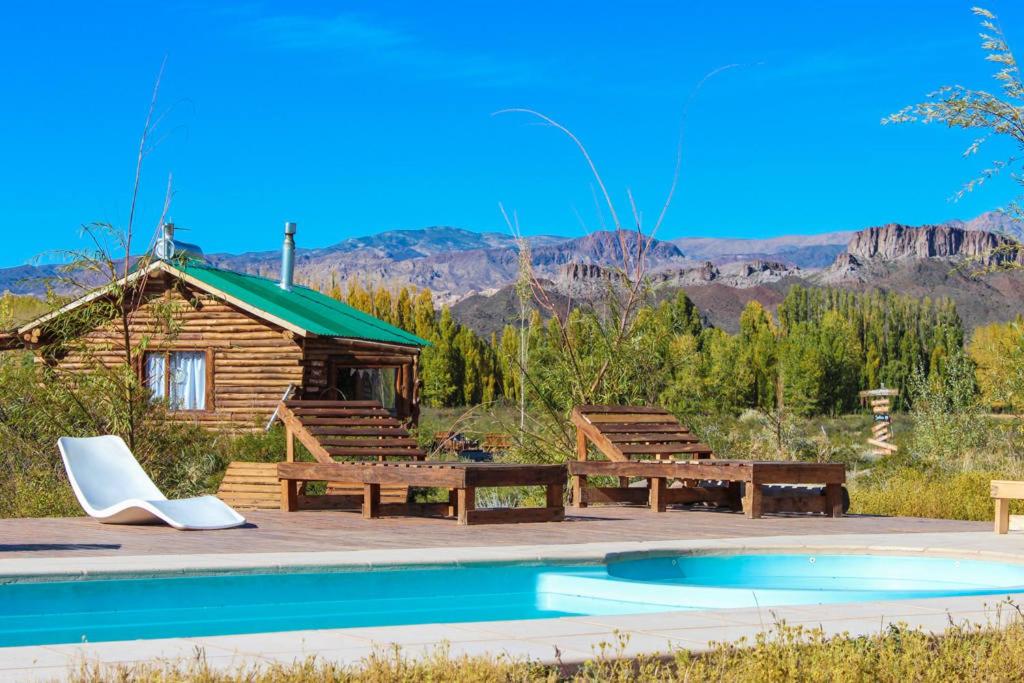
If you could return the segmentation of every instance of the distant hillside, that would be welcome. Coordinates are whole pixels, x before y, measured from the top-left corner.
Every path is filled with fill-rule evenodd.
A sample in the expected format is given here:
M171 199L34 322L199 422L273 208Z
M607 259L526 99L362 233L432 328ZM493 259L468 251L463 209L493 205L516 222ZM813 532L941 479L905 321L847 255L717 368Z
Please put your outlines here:
M893 291L917 297L947 297L955 300L967 330L989 322L1006 320L1024 312L1024 269L978 274L987 265L1012 264L1024 266L1024 251L1011 236L979 230L978 225L999 225L1007 231L1014 225L986 217L967 223L917 227L893 224L838 235L848 239L828 268L799 268L780 260L722 260L737 244L763 250L802 248L834 250L835 233L799 246L791 240L718 240L714 241L676 240L691 250L687 255L717 253L720 258L699 264L664 265L650 274L655 298L665 298L683 289L701 310L706 322L735 333L740 312L748 302L755 299L773 311L791 284L840 287L849 289ZM476 296L457 303L453 310L461 322L488 333L502 326L514 304L511 287L505 287L490 297ZM548 285L553 294L581 306L598 302L607 288L597 285L611 275L600 267L571 265ZM719 242L728 242L733 246L723 247Z
M1001 213L992 211L967 221L957 220L936 226L887 225L860 230L757 239L691 238L652 241L646 261L658 297L685 288L712 323L730 330L741 307L753 297L773 308L790 282L856 288L902 288L935 296L943 292L959 299L964 317L972 322L1005 319L1020 311L1017 274L987 276L980 281L950 271L965 258L980 258L1024 232L1020 223ZM440 303L453 304L466 321L486 332L508 320L511 286L517 276L519 256L514 238L506 233L481 233L445 226L393 231L344 240L328 247L304 248L300 226L296 259L297 280L324 289L354 278L386 286L412 285L431 289ZM596 280L606 276L622 263L623 252L636 253L637 234L601 231L575 238L546 235L529 237L534 272L568 297L585 301ZM44 280L55 275L55 264L0 269L0 291L39 296L44 292ZM207 255L218 266L274 278L279 277L280 253L275 251ZM939 265L918 265L923 259ZM1014 260L1024 263L1020 252Z
M390 232L372 237L352 239L324 249L298 249L296 255L296 275L299 280L321 287L355 278L385 283L408 284L433 289L439 300L451 302L482 291L493 291L515 280L518 270L518 249L512 237L493 233L480 234L454 228L428 228L423 230ZM621 235L603 231L572 239L543 236L529 238L533 265L539 275L552 275L564 264L577 261L612 265L622 261L623 247L630 254L636 253L637 239L635 233L625 232ZM278 272L280 255L275 252L236 255L216 254L208 256L209 260L219 266L271 277ZM648 262L654 268L683 263L686 259L679 248L668 242L655 240L649 247Z
M795 235L764 239L696 238L684 238L673 240L690 258L722 263L731 261L770 260L781 261L801 269L827 267L844 248L854 232L845 231L808 235Z

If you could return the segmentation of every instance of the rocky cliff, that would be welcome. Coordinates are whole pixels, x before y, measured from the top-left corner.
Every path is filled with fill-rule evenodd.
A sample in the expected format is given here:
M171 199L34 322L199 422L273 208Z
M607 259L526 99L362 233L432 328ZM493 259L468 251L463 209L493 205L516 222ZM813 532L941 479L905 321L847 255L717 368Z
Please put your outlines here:
M894 261L906 259L957 258L973 258L986 265L1008 262L1024 263L1024 252L1012 238L994 233L945 225L913 227L899 224L890 224L883 226L870 228L856 232L849 242L845 253L838 257L833 267L848 268L853 263L861 263L875 261Z

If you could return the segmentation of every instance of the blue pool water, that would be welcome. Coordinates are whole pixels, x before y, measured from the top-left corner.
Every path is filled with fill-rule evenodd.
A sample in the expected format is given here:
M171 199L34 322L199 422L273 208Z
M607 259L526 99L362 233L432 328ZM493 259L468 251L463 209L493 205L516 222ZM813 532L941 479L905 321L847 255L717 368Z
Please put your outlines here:
M366 626L623 614L680 610L826 603L1024 592L1024 565L938 558L848 555L747 554L741 555L654 557L613 562L606 565L496 565L339 572L308 572L26 582L0 584L0 646L192 636Z

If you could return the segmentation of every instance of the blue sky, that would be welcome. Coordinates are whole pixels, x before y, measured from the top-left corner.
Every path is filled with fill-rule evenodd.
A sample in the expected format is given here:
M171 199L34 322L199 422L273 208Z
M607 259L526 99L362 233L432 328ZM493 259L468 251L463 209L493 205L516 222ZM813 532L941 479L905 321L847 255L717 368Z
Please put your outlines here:
M994 89L991 65L982 60L969 1L555 3L291 2L208 3L18 3L5 6L0 44L0 151L0 211L8 228L0 266L16 265L46 251L80 246L79 225L93 220L125 225L137 146L154 78L166 54L156 146L145 162L137 234L148 239L160 214L169 172L175 177L171 217L209 252L277 249L283 220L297 220L299 246L324 246L348 237L399 228L450 225L476 230L505 230L497 203L517 211L524 233L579 234L608 224L595 208L592 179L570 140L522 115L491 115L504 107L534 107L570 127L588 146L624 218L629 212L626 190L631 188L647 226L652 225L670 184L683 106L707 72L735 64L704 83L687 110L681 183L659 236L765 236L850 229L893 221L921 223L971 216L1009 202L1013 184L1001 179L955 205L948 198L990 158L1013 151L995 144L973 160L959 157L971 136L937 127L880 126L880 118L947 82ZM985 5L1000 15L1011 42L1024 32L1024 8L1003 0Z

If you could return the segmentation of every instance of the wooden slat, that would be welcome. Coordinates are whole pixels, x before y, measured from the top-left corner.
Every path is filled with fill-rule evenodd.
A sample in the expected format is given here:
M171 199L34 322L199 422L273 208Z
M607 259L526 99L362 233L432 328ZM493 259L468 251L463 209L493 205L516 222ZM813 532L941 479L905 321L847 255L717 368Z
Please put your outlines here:
M279 507L279 486L276 474L276 463L251 463L235 461L229 464L217 493L218 497L231 506L243 508L258 508L273 509Z
M296 415L302 417L367 417L377 418L391 417L391 413L387 410L382 408L338 408L304 407L291 410Z
M692 460L660 462L634 461L621 462L603 461L569 461L568 466L570 475L654 477L661 477L688 480L738 481L780 484L840 484L845 482L845 466L840 464L789 462L724 461L720 460Z
M868 439L867 442L870 445L888 452L895 452L898 450L897 446L878 439Z
M389 438L348 438L343 436L332 435L319 438L320 443L326 447L334 446L357 447L402 448L418 448L418 442L411 437Z
M221 486L225 486L235 484L264 484L269 480L267 475L261 474L254 474L250 475L233 473L234 474L226 474ZM273 474L274 482L276 485L276 474Z
M767 484L840 484L845 483L845 466L841 464L798 462L753 462L754 481Z
M675 424L645 424L642 428L645 433L675 433L686 434L691 433L689 429L677 423ZM636 433L638 429L637 424L627 423L602 423L600 426L601 431L606 434L621 433Z
M339 417L311 416L305 416L300 419L305 425L310 426L314 425L323 426L355 427L359 426L382 427L403 427L402 423L397 419L388 417L361 417L357 416Z
M647 406L613 405L581 405L578 409L582 414L600 413L639 414L656 414L669 415L668 411L663 408Z
M587 503L620 503L646 505L649 500L651 490L647 487L602 487L588 486L584 493ZM664 493L665 502L670 505L689 504L704 502L726 505L730 503L730 494L728 489L723 487L685 487L681 488L667 488Z
M382 495L382 501L379 507L379 515L384 516L413 515L416 516L435 516L448 517L449 507L449 503L425 502L401 503L387 502L383 502L383 493Z
M673 424L678 425L678 421L672 416L668 414L624 414L620 413L610 414L603 414L592 413L583 416L587 421L595 424L604 423L627 424Z
M321 400L292 400L285 401L285 405L294 410L296 408L320 407L331 408L353 408L357 407L374 408L383 408L382 404L378 401L369 400L361 401L343 401Z
M396 484L415 486L431 486L452 488L465 485L464 471L460 468L418 467L399 467L394 463L369 463L334 462L330 463L279 463L278 468L278 478L313 481L358 481L363 483Z
M278 477L283 479L335 481L457 488L471 486L510 486L560 484L566 482L567 472L565 465L501 465L474 463L361 463L346 462L324 463L286 463L278 463Z
M588 486L583 493L586 503L609 504L622 503L640 505L646 504L649 497L649 490L645 487L606 487Z
M613 443L669 443L673 442L694 443L699 442L699 438L692 434L679 432L680 433L622 433L606 434L606 438Z
M626 455L641 454L669 454L692 453L711 453L710 447L704 444L696 443L670 443L662 444L658 443L648 444L630 444L619 444L620 451Z
M275 476L273 482L243 483L232 480L228 482L223 482L219 488L218 493L238 493L251 492L264 493L269 490L276 496L278 483Z
M359 482L327 482L327 493L337 495L356 495L361 496L363 493L363 484ZM404 502L408 497L409 487L400 485L381 485L381 492L382 501L395 502Z
M404 436L408 433L402 426L375 426L353 427L342 426L338 427L332 426L311 426L307 428L310 434L317 436Z
M328 446L323 446L325 452L334 457L404 457L422 458L426 455L421 451L415 448L392 448L370 447L349 447L337 445L330 445Z
M825 493L795 494L780 496L763 496L762 501L762 512L767 513L820 513L828 514Z
M479 524L526 523L541 523L559 521L564 519L564 507L544 507L542 508L513 508L491 509L474 509L465 511L465 523L470 525Z
M990 486L990 493L992 498L1024 499L1024 481L1002 480L992 480Z
M516 486L530 486L554 484L565 484L568 474L565 465L502 465L483 464L479 466L466 468L466 486L485 487Z

